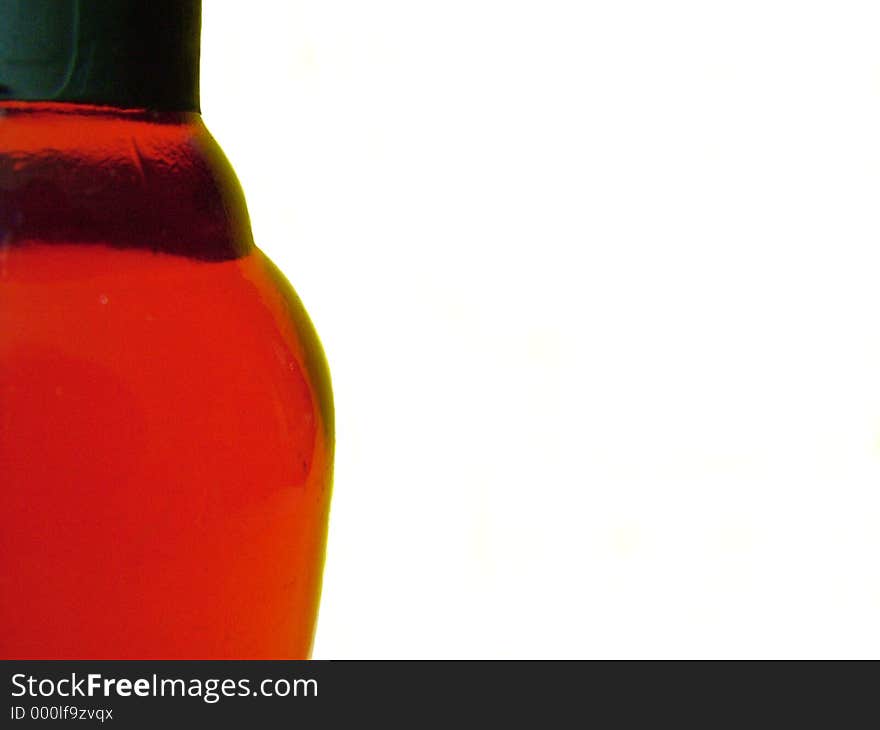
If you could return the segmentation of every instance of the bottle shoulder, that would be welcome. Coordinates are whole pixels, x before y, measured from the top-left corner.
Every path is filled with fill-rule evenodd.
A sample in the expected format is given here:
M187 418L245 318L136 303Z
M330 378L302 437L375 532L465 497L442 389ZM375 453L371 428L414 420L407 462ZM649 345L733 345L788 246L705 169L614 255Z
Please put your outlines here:
M198 392L247 399L258 394L266 406L263 411L275 428L273 398L299 398L295 411L305 413L320 430L327 449L333 448L333 399L328 366L320 339L301 301L283 274L255 247L248 255L224 261L209 261L136 249L118 249L100 245L32 244L0 250L0 372L7 383L11 372L75 370L84 362L94 375L82 383L82 400L87 403L91 389L106 390L94 368L102 369L114 383L134 392L169 386L168 378L183 378L198 384ZM150 408L164 412L194 395L196 387L193 383L170 400L155 401ZM187 409L193 414L211 406L205 398ZM213 383L207 391L202 385L209 380Z
M209 260L227 260L245 255L254 247L245 199L233 169L198 114L131 111L63 104L0 103L0 239L7 245L22 245L33 242L98 243L120 248L139 248Z

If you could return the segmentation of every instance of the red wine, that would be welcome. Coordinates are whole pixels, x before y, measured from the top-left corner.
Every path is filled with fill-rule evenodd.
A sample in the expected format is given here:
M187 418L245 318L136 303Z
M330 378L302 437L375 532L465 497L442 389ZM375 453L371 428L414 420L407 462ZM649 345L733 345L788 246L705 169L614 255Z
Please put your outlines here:
M0 102L0 518L0 658L305 658L310 652L319 598L332 474L333 408L326 362L307 314L286 280L252 243L244 201L229 165L195 113L132 111L68 103Z

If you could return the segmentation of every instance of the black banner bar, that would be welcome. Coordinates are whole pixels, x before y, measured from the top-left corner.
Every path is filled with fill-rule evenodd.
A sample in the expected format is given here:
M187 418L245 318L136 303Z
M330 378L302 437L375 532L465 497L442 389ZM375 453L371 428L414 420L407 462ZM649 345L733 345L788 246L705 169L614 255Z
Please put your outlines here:
M309 728L348 726L352 720L415 728L442 722L470 728L478 721L494 728L502 721L541 728L606 726L625 727L689 719L712 726L719 722L756 724L791 723L798 714L839 723L859 709L852 699L871 697L869 677L851 682L844 702L835 702L825 672L805 671L805 664L679 662L661 666L658 662L521 661L1 661L4 703L0 704L0 727L23 728L74 722L73 728L101 727L112 728L294 728L302 722L317 723Z

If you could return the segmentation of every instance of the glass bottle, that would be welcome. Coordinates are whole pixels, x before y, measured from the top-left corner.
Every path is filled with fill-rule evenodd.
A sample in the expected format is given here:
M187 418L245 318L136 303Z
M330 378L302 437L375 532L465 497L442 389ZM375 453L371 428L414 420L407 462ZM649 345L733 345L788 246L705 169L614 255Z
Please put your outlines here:
M0 607L0 659L305 658L310 652L317 614L332 477L334 430L331 388L322 348L304 308L283 276L254 245L243 195L230 165L202 122L198 104L200 3L195 0L0 0Z

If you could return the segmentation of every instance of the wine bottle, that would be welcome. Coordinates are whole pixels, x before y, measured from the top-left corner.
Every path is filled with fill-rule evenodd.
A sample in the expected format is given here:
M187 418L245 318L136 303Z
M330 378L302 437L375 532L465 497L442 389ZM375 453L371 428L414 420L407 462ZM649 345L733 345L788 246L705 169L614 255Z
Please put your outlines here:
M0 0L0 628L0 659L305 659L311 651L320 591L333 467L334 427L331 388L324 353L305 310L287 281L253 242L246 203L234 172L201 119L198 96L200 1L190 0Z

